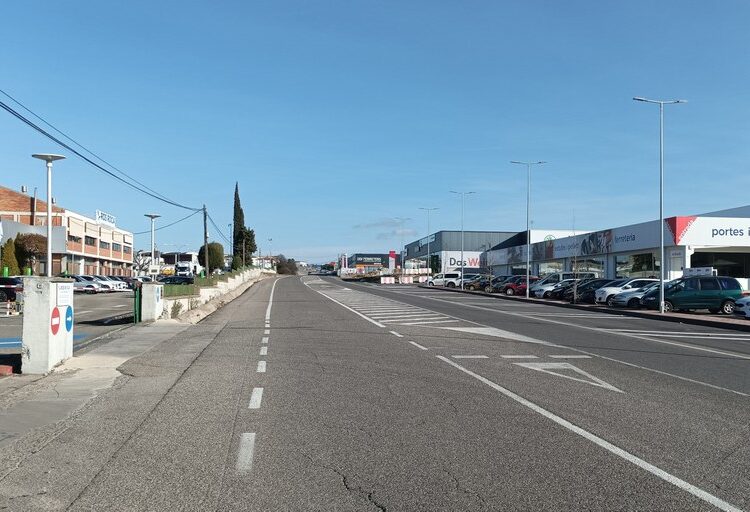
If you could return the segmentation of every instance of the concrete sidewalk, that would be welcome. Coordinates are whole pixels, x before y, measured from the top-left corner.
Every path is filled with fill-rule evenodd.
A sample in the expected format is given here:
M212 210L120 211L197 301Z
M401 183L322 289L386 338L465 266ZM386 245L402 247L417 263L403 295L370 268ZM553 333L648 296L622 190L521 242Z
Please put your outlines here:
M117 368L128 360L177 335L186 329L189 325L167 320L151 324L134 326L117 333L112 341L66 361L47 376L29 375L16 375L0 379L0 448L34 429L49 425L67 417L97 395L100 391L109 388L121 374Z

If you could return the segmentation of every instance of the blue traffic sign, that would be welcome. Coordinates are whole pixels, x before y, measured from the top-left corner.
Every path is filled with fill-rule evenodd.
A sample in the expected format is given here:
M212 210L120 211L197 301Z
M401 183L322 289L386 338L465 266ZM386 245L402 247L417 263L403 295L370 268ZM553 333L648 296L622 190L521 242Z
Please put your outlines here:
M73 310L72 306L68 306L66 310L65 317L65 322L66 330L71 333L73 326Z

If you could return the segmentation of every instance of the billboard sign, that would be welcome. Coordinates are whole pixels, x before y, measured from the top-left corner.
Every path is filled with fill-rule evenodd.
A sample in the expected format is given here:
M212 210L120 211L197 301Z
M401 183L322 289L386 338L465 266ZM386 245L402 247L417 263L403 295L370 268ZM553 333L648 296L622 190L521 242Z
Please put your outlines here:
M95 215L95 219L97 223L105 225L112 227L116 227L116 217L108 213L104 212L100 210L96 210Z

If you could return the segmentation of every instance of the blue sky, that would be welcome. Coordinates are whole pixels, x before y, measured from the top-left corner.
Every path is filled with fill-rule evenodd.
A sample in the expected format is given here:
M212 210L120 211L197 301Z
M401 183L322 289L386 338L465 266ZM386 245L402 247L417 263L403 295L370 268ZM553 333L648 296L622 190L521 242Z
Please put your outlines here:
M340 252L397 250L402 235L392 217L408 217L403 234L406 241L425 234L427 221L419 206L440 207L433 217L433 230L459 227L459 201L449 190L477 191L467 200L466 229L522 230L525 225L525 171L508 160L547 160L532 176L532 219L536 228L597 229L653 219L658 216L658 107L632 102L632 96L688 99L688 104L669 107L666 113L666 215L701 213L750 203L750 130L748 123L750 68L748 62L750 3L740 2L380 1L150 2L133 0L121 3L30 1L3 5L3 44L0 48L0 87L98 154L165 195L190 205L207 205L212 216L226 233L235 181L239 181L247 222L262 242L273 237L272 252L316 262L331 260ZM97 207L116 215L120 226L136 231L148 229L145 211L157 211L166 223L186 213L136 193L73 157L56 165L54 192L60 205L91 215ZM33 152L61 150L4 112L0 112L0 185L44 187L43 164L28 157ZM200 219L196 218L158 233L158 244L165 250L198 246L202 235ZM137 237L138 248L150 243L146 235Z

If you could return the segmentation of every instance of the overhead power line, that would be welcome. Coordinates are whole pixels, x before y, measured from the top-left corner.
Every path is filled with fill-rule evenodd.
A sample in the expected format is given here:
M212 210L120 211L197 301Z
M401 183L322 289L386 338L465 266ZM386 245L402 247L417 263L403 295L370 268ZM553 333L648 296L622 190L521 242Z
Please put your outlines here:
M168 198L120 169L86 147L61 130L33 111L14 97L0 88L0 93L10 99L24 110L49 127L101 162L113 169L120 174L148 190L167 200Z
M207 214L207 216L210 222L219 234L223 240L227 242L227 244L231 245L231 240L226 236L223 233L215 222L210 215L211 214Z
M35 130L96 168L137 191L163 202L179 208L194 211L201 211L203 208L196 208L184 205L169 199L158 193L153 192L145 186L133 183L129 181L100 165L78 151L42 128L2 101L0 101L0 107Z
M173 226L188 219L201 212L203 210L198 210L178 220L168 224L159 227L154 229L154 231L159 231ZM151 232L151 229L139 232L134 232L133 235L147 234Z

